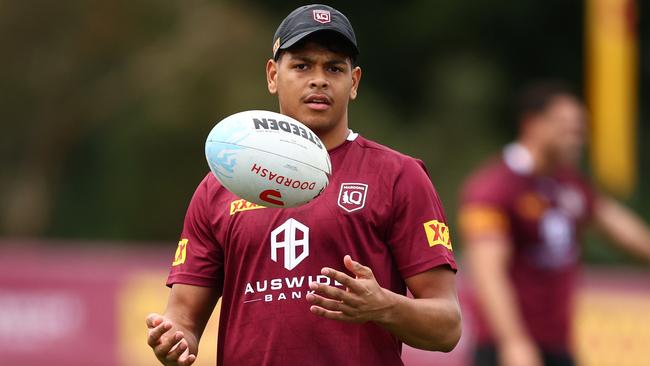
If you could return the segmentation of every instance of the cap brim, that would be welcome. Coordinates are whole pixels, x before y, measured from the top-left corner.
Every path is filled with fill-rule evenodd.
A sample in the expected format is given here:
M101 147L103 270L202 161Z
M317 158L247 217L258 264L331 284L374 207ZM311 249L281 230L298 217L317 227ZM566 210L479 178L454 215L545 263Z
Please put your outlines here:
M343 33L333 28L325 28L319 27L319 28L308 30L292 37L286 41L282 43L276 52L274 56L276 58L278 50L285 50L293 46L301 40L310 35L317 32L329 31L334 32L340 35L352 45L357 54L359 53L357 46Z
M316 32L321 31L324 29L314 29L306 31L294 36L286 41L282 43L279 49L283 49L283 50L291 47L297 43L304 38Z

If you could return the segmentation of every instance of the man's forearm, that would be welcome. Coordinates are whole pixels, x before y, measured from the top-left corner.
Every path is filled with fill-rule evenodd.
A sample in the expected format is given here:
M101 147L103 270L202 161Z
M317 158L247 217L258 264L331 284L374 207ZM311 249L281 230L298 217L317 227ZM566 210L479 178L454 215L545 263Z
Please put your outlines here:
M647 233L643 233L638 237L628 241L617 241L618 246L625 250L636 257L650 263L650 235L647 235Z
M650 263L650 229L641 218L625 207L614 200L606 197L599 197L595 212L596 223L613 241L617 245L628 252Z
M207 323L221 294L214 288L187 285L179 284L175 284L172 288L164 316L174 324L174 330L183 332L191 353L197 355L199 342Z
M610 236L614 239L614 243L631 254L647 262L650 262L650 231L640 218L637 217L628 213L621 214L624 219L618 221L610 226L621 224L620 226L609 230Z
M389 292L394 304L377 323L389 331L405 343L413 347L427 350L449 352L454 348L460 339L461 331L461 319L460 310L457 302L444 299L431 299L425 298L415 299Z

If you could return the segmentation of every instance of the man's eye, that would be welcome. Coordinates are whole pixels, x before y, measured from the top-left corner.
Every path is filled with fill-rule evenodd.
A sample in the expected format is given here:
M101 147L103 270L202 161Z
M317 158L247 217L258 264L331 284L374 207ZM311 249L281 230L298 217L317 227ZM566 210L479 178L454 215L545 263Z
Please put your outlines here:
M307 69L307 65L305 64L296 64L294 67L294 68L299 70L303 70Z
M333 72L337 73L342 71L343 70L339 67L332 66L329 68L331 72Z

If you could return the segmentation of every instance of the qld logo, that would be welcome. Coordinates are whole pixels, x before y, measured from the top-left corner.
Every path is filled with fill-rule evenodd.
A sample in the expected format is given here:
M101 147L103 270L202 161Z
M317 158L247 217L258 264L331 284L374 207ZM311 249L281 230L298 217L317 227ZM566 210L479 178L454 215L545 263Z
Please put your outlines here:
M324 24L328 23L331 21L330 12L326 10L313 10L313 19L318 22Z
M368 184L358 183L342 183L340 189L338 200L338 206L348 212L353 212L362 209L365 205L366 197L368 188Z

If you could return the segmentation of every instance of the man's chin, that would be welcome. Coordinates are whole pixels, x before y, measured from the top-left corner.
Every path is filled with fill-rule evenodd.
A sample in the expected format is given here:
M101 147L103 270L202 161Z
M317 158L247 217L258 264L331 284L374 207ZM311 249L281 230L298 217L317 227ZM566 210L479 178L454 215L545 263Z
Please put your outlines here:
M303 115L296 119L304 124L315 132L321 129L325 128L331 124L330 119L323 115L319 116L309 115Z
M563 166L567 167L576 168L580 165L582 157L582 154L578 153L570 153L572 154L566 153L568 154L564 154L560 160L560 162Z
M299 121L316 133L326 131L336 124L333 120L331 111L316 111L306 108L298 108L300 109L289 112L287 111L283 111L285 115L287 115Z

